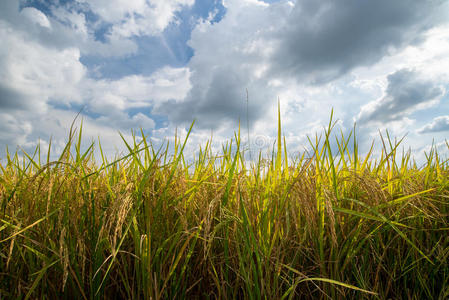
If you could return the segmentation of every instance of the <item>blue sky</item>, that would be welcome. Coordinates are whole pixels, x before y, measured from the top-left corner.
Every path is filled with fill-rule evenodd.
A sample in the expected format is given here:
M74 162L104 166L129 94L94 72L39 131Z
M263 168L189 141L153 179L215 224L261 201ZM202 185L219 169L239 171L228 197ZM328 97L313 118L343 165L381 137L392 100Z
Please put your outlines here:
M33 149L40 140L43 148L51 136L56 152L64 146L72 119L82 108L83 128L87 140L101 138L103 147L111 156L122 149L118 131L130 138L131 130L142 128L155 142L172 137L177 128L183 134L192 121L196 120L191 143L192 150L213 134L216 145L232 137L240 119L246 123L246 89L249 95L248 112L253 151L270 148L275 137L277 100L281 102L284 132L291 151L300 151L307 146L307 135L319 133L327 122L332 108L340 129L347 134L357 122L360 144L366 149L373 139L378 139L378 130L387 130L395 137L407 136L404 146L411 147L418 156L433 143L446 152L445 140L449 132L449 2L444 0L350 1L345 2L304 0L290 1L226 0L73 0L31 1L1 0L0 5L0 39L4 45L0 51L0 160L4 154L5 146Z

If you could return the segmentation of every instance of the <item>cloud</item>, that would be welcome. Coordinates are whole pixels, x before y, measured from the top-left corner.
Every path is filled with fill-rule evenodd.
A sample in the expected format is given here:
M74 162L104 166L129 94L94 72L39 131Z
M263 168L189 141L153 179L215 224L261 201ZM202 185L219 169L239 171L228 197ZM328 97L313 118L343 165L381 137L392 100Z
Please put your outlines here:
M92 21L88 21L86 16L89 12L79 5L75 5L74 2L69 2L63 6L59 6L49 3L43 3L48 7L47 15L42 11L34 7L26 7L20 8L20 2L16 0L2 0L0 3L0 26L3 28L9 28L13 30L10 34L16 34L20 32L21 36L28 41L37 43L56 50L63 50L67 48L76 48L84 55L100 55L106 57L128 55L137 52L137 46L135 42L129 39L116 36L112 36L105 41L100 41L95 39L95 28L98 24Z
M92 35L83 14L70 12L60 7L54 9L58 14L48 18L51 26L46 26L43 18L44 14L35 8L25 8L19 13L18 3L7 1L0 4L8 13L0 11L0 39L7 47L0 47L0 144L13 146L17 145L26 146L35 145L38 137L48 140L51 134L55 141L63 141L67 133L65 123L70 123L80 108L84 107L83 112L93 136L99 135L100 131L93 133L97 129L107 133L108 137L115 133L115 142L117 137L117 130L124 132L142 127L147 132L155 127L155 122L149 114L151 106L158 102L184 98L190 87L189 77L191 72L186 68L163 67L146 76L137 74L123 77L115 80L99 79L89 77L88 69L81 61L82 51L71 43L59 42L57 37L65 31L69 39L85 35L86 44L92 42ZM6 17L1 14L6 14L15 18ZM42 36L34 37L32 33ZM0 154L4 153L1 148Z
M212 72L210 80L206 86L201 85L194 81L194 85L192 89L185 100L181 101L172 100L159 106L155 111L169 115L171 121L175 123L189 123L196 119L197 123L197 128L211 128L215 129L224 125L229 122L237 123L240 117L243 121L246 114L246 109L245 88L250 85L246 76L230 68L224 68L218 67ZM259 116L262 112L263 107L260 103L262 99L258 99L250 102L249 111L253 120ZM194 75L194 80L202 80Z
M19 7L19 1L11 0L2 0L4 1L0 1L0 19L10 22L14 22L17 16Z
M82 100L79 97L79 84L86 73L86 68L79 62L80 54L79 49L73 48L68 48L61 50L46 46L39 43L34 40L28 40L28 35L21 30L17 30L9 24L0 21L0 38L7 47L0 47L0 66L1 98L1 105L10 108L14 107L36 111L41 111L45 110L45 103L50 99L59 99L66 102L71 101L78 102Z
M432 122L419 129L417 132L420 133L431 133L449 131L449 115L447 116L441 116L434 118Z
M164 67L154 72L149 76L136 75L126 76L116 80L110 80L102 79L100 80L88 79L86 85L86 89L83 94L91 111L97 113L108 114L113 113L118 110L125 110L133 108L142 108L147 107L170 100L178 100L184 98L190 88L190 81L189 83L190 71L186 68L178 68Z
M94 21L87 17L92 14L87 5L76 4L75 2L70 2L64 6L50 6L51 16L51 20L53 25L51 33L47 31L41 32L36 35L39 41L48 45L53 45L60 48L73 47L77 47L83 55L99 56L104 57L125 57L136 53L138 49L136 42L128 38L115 35L108 35L106 39L98 40L96 36L96 31L104 25L102 21Z
M360 113L357 118L360 124L364 124L372 122L376 122L380 123L385 122L397 121L409 115L413 112L421 109L433 104L441 98L444 94L444 89L433 81L421 78L417 72L406 69L402 69L387 76L388 84L384 96L361 107Z
M239 120L245 121L247 111L246 88L249 92L248 112L251 125L265 116L269 108L276 103L279 87L268 86L269 79L265 77L271 51L273 47L271 38L272 32L266 25L267 20L282 20L292 8L286 1L269 6L262 1L238 0L231 0L224 3L227 9L226 14L219 23L212 23L208 20L204 20L198 24L193 31L189 43L195 54L187 65L191 72L190 82L193 86L184 100L173 100L155 107L155 112L168 115L170 121L176 124L189 124L196 118L195 128L207 129L234 128Z
M414 121L412 113L438 103L438 115L448 115L447 106L441 99L447 79L448 27L439 26L443 21L440 15L447 11L439 3L447 7L448 1L415 1L407 0L371 2L350 0L339 4L330 0L318 1L305 0L287 1L228 0L223 2L225 14L216 19L213 12L203 20L195 19L207 1L197 1L192 9L193 0L121 1L117 0L33 1L1 0L0 5L0 38L5 46L0 48L0 144L35 146L38 136L47 141L50 134L53 138L53 145L63 146L70 124L77 112L83 107L84 131L89 138L100 136L114 153L114 145L121 144L116 131L124 133L142 127L153 139L171 135L177 125L181 133L193 120L197 120L191 139L191 150L210 136L209 129L214 129L214 139L219 151L221 142L231 136L239 121L246 127L246 88L249 93L248 112L254 150L263 136L264 146L271 149L275 136L277 99L281 99L283 132L292 149L301 149L307 144L306 133L312 135L326 124L332 106L336 118L341 118L345 132L351 129L354 116L362 126L359 132L371 139L372 130L385 125L397 135L410 130L416 146L428 142L417 137L417 124L423 124L421 113ZM444 121L433 122L421 128L421 133L438 128ZM19 3L39 3L33 7L19 8ZM428 115L436 110L425 110Z
M51 25L49 20L45 14L44 14L39 10L33 7L26 7L22 9L20 13L23 15L32 22L46 28L51 28Z
M137 129L141 128L147 132L155 128L155 124L154 120L140 112L130 117L126 112L122 111L116 111L95 119L95 122L100 125L111 128L116 129L128 131L130 129Z
M22 113L15 116L9 116L15 120L10 122L11 133L21 133L18 138L11 136L5 136L6 145L13 146L18 145L27 151L33 150L39 141L43 146L48 142L51 134L53 156L60 154L67 142L70 128L77 114L77 112L52 108L50 107L47 114L34 114ZM141 126L145 131L151 123L140 116L130 120L130 124L123 124L131 127L117 127L116 124L110 124L110 121L119 122L124 122L126 118L120 119L98 120L85 115L81 115L75 120L74 129L79 129L82 121L82 133L83 147L94 141L96 146L95 146L98 151L98 139L100 139L102 149L108 158L124 150L126 153L126 148L119 135L118 130L122 133L128 142L132 140L130 136L131 133L130 128L138 129ZM2 157L4 149L0 149L0 160ZM2 135L0 132L0 142L4 142L1 139ZM4 128L0 122L0 129ZM26 122L21 121L25 118ZM13 145L11 141L15 142ZM119 118L121 113L119 112Z
M27 109L27 103L26 98L20 91L16 91L16 90L8 86L4 83L0 83L0 108L2 111L14 109Z
M252 122L264 119L280 94L288 94L291 78L296 78L296 84L304 91L310 90L311 84L336 82L343 75L360 66L370 66L410 45L423 42L428 29L444 21L437 11L444 2L398 0L393 3L383 0L379 2L365 2L351 1L343 5L330 1L315 1L303 0L295 2L282 1L270 4L259 1L239 1L231 0L225 2L226 14L219 23L201 22L193 31L189 43L195 54L187 65L191 72L192 88L184 101L171 101L157 108L155 112L166 114L174 124L188 123L195 119L199 120L197 127L210 128L226 127L240 119L245 119L246 112L245 89L249 89L250 94L249 111ZM438 97L429 90L424 91L421 95L408 86L408 90L414 100L401 99L398 93L393 94L395 105L387 112L394 119L400 117L401 103L408 105L416 101L420 102L419 97ZM387 96L379 105L389 101ZM416 88L427 88L424 83ZM274 23L266 20L277 20ZM392 82L392 86L400 84Z
M139 75L133 75L120 78L116 80L96 79L88 77L87 68L80 62L81 54L79 49L70 47L61 50L35 40L29 40L26 33L13 27L9 23L0 22L0 38L8 47L0 48L0 98L0 107L4 109L20 109L31 110L37 113L46 111L49 102L67 106L87 104L93 112L104 114L119 109L127 109L135 107L148 107L154 102L183 98L190 88L189 78L190 74L188 68L178 68L164 67L147 76Z
M103 21L112 24L112 29L110 33L110 37L123 37L128 38L134 36L157 35L163 32L168 25L175 20L175 13L181 10L186 6L190 6L194 4L194 0L150 0L152 1L140 0L129 1L127 0L76 0L81 3L88 3L93 12L100 16Z
M384 0L374 1L363 1L353 0L341 2L329 0L320 1L310 0L298 0L285 25L278 30L279 42L273 57L272 71L274 75L283 76L295 76L298 81L318 84L331 81L347 73L356 67L373 65L385 56L395 52L407 45L421 41L423 35L428 29L444 20L440 11L445 9L445 1Z
M0 143L3 149L0 149L1 154L5 149L3 148L7 145L11 147L15 147L17 145L25 144L27 136L31 133L32 129L32 124L28 120L24 120L18 115L13 115L0 111Z

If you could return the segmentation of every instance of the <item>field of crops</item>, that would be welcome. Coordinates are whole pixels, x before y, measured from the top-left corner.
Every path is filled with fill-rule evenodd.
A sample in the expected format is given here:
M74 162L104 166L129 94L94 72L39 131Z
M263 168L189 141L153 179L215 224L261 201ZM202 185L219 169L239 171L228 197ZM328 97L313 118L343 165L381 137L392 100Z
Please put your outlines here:
M348 136L334 135L332 120L320 139L310 139L313 151L290 160L282 134L279 116L278 138L272 156L245 161L239 128L233 140L224 145L220 154L213 153L209 143L198 151L193 163L188 163L184 150L189 136L169 146L154 147L144 135L126 144L129 153L110 162L104 157L99 143L81 151L81 127L70 132L70 140L58 160L50 160L51 153L41 153L39 146L34 153L12 153L0 162L0 299L293 299L447 299L449 294L449 164L432 149L424 166L417 166L410 154L401 152L399 144L384 135L380 149L383 155L375 158L372 151L363 155L358 153L356 134ZM96 161L94 153L104 158Z

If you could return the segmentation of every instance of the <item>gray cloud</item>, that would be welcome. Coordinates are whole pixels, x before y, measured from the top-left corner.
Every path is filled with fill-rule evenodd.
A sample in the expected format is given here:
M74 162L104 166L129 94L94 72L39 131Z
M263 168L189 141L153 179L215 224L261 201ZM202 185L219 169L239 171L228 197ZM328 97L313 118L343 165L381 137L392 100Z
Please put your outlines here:
M162 104L155 108L153 113L168 115L170 121L176 124L190 124L194 118L197 122L195 128L207 129L230 128L234 129L239 119L245 123L247 110L246 97L246 88L249 92L249 105L248 110L250 126L265 116L270 107L275 105L279 90L275 87L269 86L266 71L270 54L266 51L272 48L272 32L266 27L267 20L284 19L291 9L288 3L282 2L269 6L254 2L235 0L231 0L226 3L228 11L220 22L213 24L206 22L198 24L193 32L189 45L194 49L195 53L188 65L192 75L190 79L192 87L185 99L181 101L170 101Z
M273 78L289 80L292 76L306 86L311 83L316 84L332 81L356 67L374 64L385 56L410 44L420 42L426 30L443 21L437 9L448 1L423 1L401 0L392 2L387 0L373 1L347 1L343 4L331 1L298 0L293 7L285 0L268 6L233 0L228 2L228 12L221 21L213 26L206 23L199 24L193 32L189 45L195 50L195 55L187 65L193 74L191 78L192 89L184 101L173 101L155 108L154 113L167 114L170 120L176 124L191 122L194 118L201 121L196 127L211 128L226 126L226 122L236 122L239 117L244 121L246 113L245 89L250 88L250 119L255 121L264 117L268 109L282 91L282 83L278 86L271 84ZM421 102L420 97L436 97L439 90L428 90L424 83L414 90L408 85L409 96L415 97L410 102L391 90L394 104L388 113L395 119L403 105L409 105L414 101ZM279 20L278 23L268 26L267 20ZM262 70L257 76L257 70ZM392 86L399 84L392 82Z
M32 132L32 126L30 120L24 120L22 115L20 114L16 116L8 113L5 113L0 110L0 145L2 146L0 149L0 159L6 146L10 146L12 150L17 145L25 144L27 136Z
M426 125L420 129L419 128L418 133L429 133L438 132L449 131L449 115L447 116L441 116L434 118L434 119L431 123Z
M348 72L355 67L372 65L393 51L409 44L418 42L426 30L445 19L439 15L439 10L446 1L385 0L369 1L350 0L344 2L329 0L319 1L313 0L298 0L284 28L280 29L279 36L280 42L276 51L273 56L273 73L289 76L296 76L299 81L318 84L328 82Z
M189 123L196 119L196 128L210 128L215 129L226 124L228 122L232 122L233 129L240 118L242 122L246 120L246 99L245 90L250 84L247 76L237 72L231 68L222 67L214 70L213 74L208 74L211 78L210 83L205 86L198 84L194 84L194 86L187 96L185 100L181 102L171 101L160 106L157 112L169 115L171 121L175 123ZM250 120L255 120L264 113L266 106L258 102L263 99L254 99L254 95L251 90L251 99L248 110ZM193 80L202 80L205 78L199 78L194 76Z
M388 76L388 86L383 97L377 100L373 101L362 107L358 117L361 124L371 122L388 122L398 120L419 109L421 105L437 100L444 94L444 90L436 83L426 79L422 79L417 72L405 69L402 69Z
M136 35L128 39L129 34L106 34L98 41L95 34L98 24L88 17L89 7L72 8L69 3L49 5L49 11L19 10L18 0L0 0L0 38L6 46L0 53L0 145L31 145L40 137L47 139L49 133L63 142L71 119L76 115L74 108L85 105L89 113L84 124L89 124L90 136L108 136L112 152L117 141L116 131L126 132L131 128L143 128L159 138L173 133L173 127L197 119L195 129L214 129L214 136L229 137L240 119L246 121L246 87L249 91L249 116L253 134L262 135L272 145L267 137L276 126L276 99L280 96L287 142L294 139L298 145L307 144L304 133L321 132L321 119L325 122L332 105L344 118L344 127L352 128L352 118L359 113L359 119L377 125L361 127L361 135L370 138L371 130L382 122L402 133L403 129L416 131L415 123L407 117L410 113L437 102L444 90L413 71L402 70L388 77L387 90L382 89L378 79L398 65L417 68L436 77L434 66L444 69L446 48L444 42L430 43L432 51L419 42L435 34L426 30L442 22L438 12L449 12L437 6L448 1L415 1L397 0L361 1L349 0L342 2L301 0L293 1L283 0L269 5L253 0L228 0L224 2L227 10L222 20L213 24L206 20L191 20L198 23L188 44L194 51L194 55L182 71L173 68L147 76L140 74L114 79L98 79L101 75L96 67L104 63L99 56L117 56L125 66L129 60L121 56L147 50L150 56L158 56L151 47L138 48L141 41ZM393 54L392 59L397 59L403 47L418 43L416 59L409 59L409 51L389 65L383 57ZM167 127L155 129L154 116L141 113L152 108L154 113L169 120ZM423 132L443 128L445 120L435 121L422 128ZM377 87L361 91L361 85L350 87L353 80L360 80ZM208 134L200 130L193 133L195 144L201 143ZM355 70L354 76L341 77L359 66L368 66L376 63L376 68ZM374 100L360 110L363 99ZM427 58L424 51L441 55ZM309 86L334 80L330 85ZM446 33L439 33L441 41L448 38ZM301 109L293 112L294 105L300 105ZM88 55L89 63L79 59ZM89 71L99 76L89 78ZM416 143L425 143L425 136ZM386 95L378 98L382 90ZM439 114L447 115L445 110Z
M4 1L0 1L0 19L2 19L6 20L10 22L15 22L16 16L18 12L19 5L19 1L13 0L2 0Z
M0 83L0 109L2 110L17 109L28 109L27 104L27 98L21 93L9 87L2 83Z

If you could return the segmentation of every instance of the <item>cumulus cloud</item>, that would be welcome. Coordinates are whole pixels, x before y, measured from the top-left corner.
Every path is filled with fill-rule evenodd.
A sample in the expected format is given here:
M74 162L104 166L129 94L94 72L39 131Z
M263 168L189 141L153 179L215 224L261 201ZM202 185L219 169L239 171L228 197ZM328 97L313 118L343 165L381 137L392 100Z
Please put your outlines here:
M44 14L39 10L33 7L26 7L22 9L20 13L23 15L32 22L46 28L51 28L51 25L49 20L45 14Z
M93 12L100 16L106 22L113 24L110 36L123 37L127 38L133 36L156 35L161 33L169 24L175 20L175 13L186 6L190 6L194 4L194 0L153 0L149 1L145 0L130 1L126 0L76 0L81 3L88 3Z
M434 118L432 122L426 125L418 130L418 133L431 133L449 131L449 115L447 116L441 116Z
M49 19L40 11L34 8L24 8L20 13L18 2L6 0L0 3L5 10L0 11L0 39L7 47L0 47L0 132L0 145L30 145L40 137L47 140L51 134L57 140L61 140L66 134L67 126L75 116L80 107L84 107L83 112L89 114L86 118L90 128L102 129L102 136L107 127L109 132L128 131L132 128L143 128L150 131L156 125L150 114L150 107L156 103L170 99L182 99L190 88L189 69L165 67L156 70L150 75L131 75L114 80L89 78L88 68L81 62L82 51L71 43L58 42L56 36L50 36L63 28L70 38L85 36L86 41L92 42L91 34L83 14L67 11L60 7L52 9L57 13ZM140 108L141 112L134 109Z
M0 38L8 47L0 47L0 61L1 105L5 107L14 107L36 111L44 111L46 102L50 99L61 99L61 101L80 101L78 85L85 75L86 69L79 61L80 55L79 50L75 48L69 48L62 50L47 47L27 38L27 34L20 30L17 30L9 24L0 21Z
M16 0L2 0L0 3L0 22L3 28L8 27L13 29L14 33L18 32L28 41L34 41L34 42L56 50L63 50L67 48L76 48L84 55L97 55L107 57L128 55L136 52L138 47L135 42L130 39L117 36L111 36L105 41L96 40L94 30L97 24L93 22L88 22L86 15L89 11L81 6L77 6L70 2L64 6L58 6L47 3L49 12L48 16L35 7L26 7L20 8L20 3Z
M32 132L32 124L27 120L23 120L20 115L13 115L6 113L0 112L0 143L3 147L8 144L11 148L25 143L28 135ZM0 149L0 152L4 151L6 149Z
M424 40L428 29L445 21L437 12L445 2L400 0L392 3L385 0L372 2L351 1L344 4L327 1L300 0L294 3L286 1L269 4L259 1L225 1L227 12L221 22L213 24L206 22L200 23L193 32L189 44L194 50L195 55L187 65L192 72L191 81L193 87L184 101L172 101L155 111L168 115L171 121L177 123L188 123L194 118L201 121L196 125L203 128L216 128L244 118L246 109L245 102L245 89L248 88L250 93L250 119L254 121L264 118L269 108L280 94L284 94L290 78L295 78L303 90L308 90L311 84L334 82L343 75L360 66L368 66L376 63L386 56L396 53L410 44L418 44ZM423 84L418 86L414 92L408 87L409 93L414 93L415 101L420 102L419 97L438 97L425 89L420 96L417 88L428 88ZM395 119L400 116L401 103L407 103L405 99L398 99L388 113ZM398 92L390 97L399 97ZM390 101L386 97L381 103ZM266 20L277 20L274 23Z
M191 71L191 81L192 87L186 98L181 101L173 100L157 107L154 112L168 115L170 120L176 124L189 123L196 119L196 128L215 129L222 127L234 127L240 118L242 122L246 117L246 89L248 89L250 98L248 111L251 125L265 115L269 107L276 103L277 93L277 87L268 87L268 80L266 74L272 49L272 29L266 26L266 20L283 20L291 9L290 3L282 2L268 6L265 2L245 0L231 0L224 2L228 12L219 23L212 23L206 20L198 24L192 33L189 44L194 50L195 54L190 61L187 66Z
M411 43L417 43L422 37L426 30L444 20L439 11L444 10L444 1L385 0L373 1L363 1L353 0L341 2L329 0L322 1L308 0L298 0L284 27L279 28L279 42L273 57L273 73L284 76L294 76L300 81L306 81L312 83L322 83L331 81L359 66L365 66L374 64L386 56Z
M357 118L360 124L372 122L379 122L377 123L396 121L400 120L417 110L421 109L433 104L441 98L444 94L444 90L439 84L427 79L421 78L420 74L415 71L403 69L391 74L387 77L388 83L384 96L361 107L361 110Z
M0 144L33 145L39 136L45 140L52 134L54 144L62 145L73 117L83 106L84 132L90 137L102 136L112 150L117 142L117 130L126 133L131 129L141 127L153 137L161 138L173 134L175 126L183 127L196 119L192 150L209 136L209 129L214 129L214 137L218 143L230 137L239 119L245 123L247 110L246 88L249 92L248 111L253 143L260 141L256 136L262 136L268 149L272 146L278 96L281 100L283 128L288 140L296 144L288 149L302 149L301 143L308 144L304 134L315 134L328 119L331 106L345 128L352 128L353 116L363 126L362 136L370 136L372 128L386 125L396 133L410 130L416 135L416 124L423 124L422 120L413 120L411 113L438 103L444 93L442 85L447 84L447 68L448 30L438 25L445 21L440 15L449 10L447 0L347 1L343 4L329 0L319 1L306 0L288 1L228 0L222 3L226 8L224 16L216 19L212 11L206 20L194 19L193 12L204 2L189 0L111 0L37 1L39 5L20 9L18 0L1 0L0 5L0 38L5 46L0 48ZM160 51L170 51L168 44L172 45L175 53L188 47L175 48L189 38L190 51L183 54L186 59L194 54L188 62L160 59ZM418 132L441 132L448 120L437 118ZM171 40L171 29L182 31L182 40ZM179 16L188 28L174 28ZM440 115L448 115L447 107L441 103ZM158 65L148 61L158 60ZM194 29L190 34L190 24Z
M244 75L238 73L234 70L229 68L220 68L208 76L212 77L207 86L203 89L201 85L194 83L194 86L184 101L178 101L172 100L158 107L155 111L164 113L169 115L171 121L178 123L188 123L197 120L197 127L215 129L231 121L237 121L241 116L242 120L246 113L245 87L250 85ZM253 119L257 118L262 112L263 106L259 104L262 99L258 99L255 101L251 101L249 111Z
M124 110L132 108L155 106L159 103L171 100L183 99L191 87L189 82L190 73L187 68L177 68L165 67L155 71L155 72L149 76L136 75L126 76L116 80L104 80L106 79L97 80L89 79L86 84L87 90L83 93L91 110L96 113L112 113L118 110Z
M135 41L127 38L115 35L108 35L106 39L102 40L98 40L95 35L95 31L100 27L105 25L100 21L93 21L88 19L87 15L91 13L87 5L77 5L71 2L65 6L50 6L51 14L51 19L53 26L51 31L38 32L35 36L40 42L60 48L71 47L77 47L83 55L89 55L105 57L122 57L134 54L138 51L138 46Z

